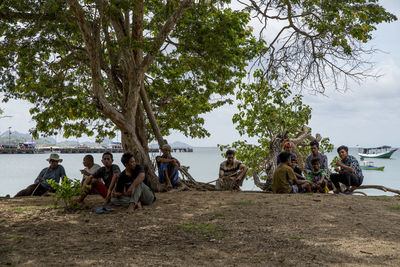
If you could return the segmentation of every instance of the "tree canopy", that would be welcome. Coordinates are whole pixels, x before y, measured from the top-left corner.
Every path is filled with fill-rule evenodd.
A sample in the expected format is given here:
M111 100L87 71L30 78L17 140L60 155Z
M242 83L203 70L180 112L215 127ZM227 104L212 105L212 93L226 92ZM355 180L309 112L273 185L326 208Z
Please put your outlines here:
M162 133L167 135L171 129L176 129L191 137L203 137L209 134L202 126L204 122L200 115L220 106L230 100L223 97L232 93L236 85L246 73L245 68L247 61L255 56L258 46L247 25L250 18L246 12L224 8L225 1L203 1L194 4L186 0L191 7L182 14L175 26L174 30L165 35L163 40L157 40L167 22L184 3L177 1L85 1L3 1L0 7L0 33L3 39L0 48L0 69L1 89L6 95L5 100L12 97L25 99L35 104L31 111L33 118L37 123L35 132L54 134L62 129L64 137L79 136L84 133L90 136L97 132L100 137L114 134L112 119L96 107L96 97L94 92L93 83L101 83L104 88L104 98L116 112L123 112L123 106L128 104L126 96L130 90L124 89L128 84L125 57L134 55L138 49L143 51L143 56L154 60L146 69L146 74L143 78L145 88ZM101 59L101 74L95 82L92 76L87 44L85 41L79 23L80 19L85 20L87 25L99 40L96 49ZM83 16L79 19L72 9L75 4L81 10ZM136 18L137 25L134 24L136 12L141 9L143 13L141 19Z

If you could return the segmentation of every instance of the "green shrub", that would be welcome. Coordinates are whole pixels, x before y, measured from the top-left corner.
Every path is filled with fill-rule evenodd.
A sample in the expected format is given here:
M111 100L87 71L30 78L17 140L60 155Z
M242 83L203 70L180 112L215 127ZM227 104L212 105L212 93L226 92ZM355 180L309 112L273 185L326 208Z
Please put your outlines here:
M62 201L65 209L76 209L80 207L80 205L74 199L82 194L82 190L80 181L76 179L74 180L64 177L63 181L62 179L61 185L53 180L47 180L47 181L55 191L55 196L54 194L55 202L56 207L60 201Z

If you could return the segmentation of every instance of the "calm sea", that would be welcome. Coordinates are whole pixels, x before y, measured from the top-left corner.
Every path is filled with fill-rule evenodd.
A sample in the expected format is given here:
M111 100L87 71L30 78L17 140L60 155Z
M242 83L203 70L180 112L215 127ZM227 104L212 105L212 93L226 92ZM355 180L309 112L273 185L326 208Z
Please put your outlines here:
M0 165L2 169L0 172L0 196L4 196L8 194L12 196L21 189L32 183L42 169L48 166L47 158L50 154L0 154ZM184 152L173 153L173 156L179 160L183 166L190 166L189 172L197 181L207 182L215 180L218 176L219 164L224 160L218 148L212 147L208 148L194 148L194 152L190 153ZM373 159L376 166L385 166L385 171L363 171L364 175L364 185L382 185L396 189L400 189L400 154L398 150L393 155L391 159ZM61 154L62 162L68 177L80 180L82 176L79 170L83 168L82 161L84 154ZM253 180L249 179L244 182L242 190L259 190L254 184ZM363 191L369 195L391 195L393 194L371 189ZM114 156L114 163L122 167L120 160L122 154L116 153ZM349 153L358 159L357 148L351 148ZM93 154L96 163L101 164L101 154ZM335 151L327 154L329 162L337 155Z

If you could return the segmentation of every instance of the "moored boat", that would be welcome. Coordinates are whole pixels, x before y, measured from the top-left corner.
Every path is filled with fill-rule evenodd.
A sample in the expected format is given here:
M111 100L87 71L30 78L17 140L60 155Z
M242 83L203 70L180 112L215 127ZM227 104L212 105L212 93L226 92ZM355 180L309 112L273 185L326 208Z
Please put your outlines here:
M377 170L382 171L384 170L384 166L374 166L372 161L361 161L360 168L363 170Z
M368 148L359 148L358 153L361 159L364 158L390 158L394 152L398 150L398 148L393 148L390 146L380 146L382 147Z

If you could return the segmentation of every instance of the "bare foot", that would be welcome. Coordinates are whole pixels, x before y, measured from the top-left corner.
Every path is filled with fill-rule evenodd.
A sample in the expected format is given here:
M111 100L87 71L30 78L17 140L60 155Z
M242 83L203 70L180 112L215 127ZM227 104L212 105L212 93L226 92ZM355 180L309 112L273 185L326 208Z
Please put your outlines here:
M135 213L134 212L134 207L129 206L126 212L129 214Z
M136 206L136 209L142 209L142 205L140 201L139 201Z

